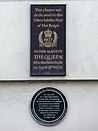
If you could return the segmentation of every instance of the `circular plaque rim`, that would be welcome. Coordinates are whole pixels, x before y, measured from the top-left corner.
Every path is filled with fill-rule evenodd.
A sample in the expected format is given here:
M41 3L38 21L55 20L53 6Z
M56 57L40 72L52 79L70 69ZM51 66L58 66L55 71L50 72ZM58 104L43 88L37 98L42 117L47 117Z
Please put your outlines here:
M30 113L32 117L33 117L35 121L42 125L47 126L53 126L58 124L64 119L67 112L68 106L67 100L63 93L57 89L52 87L47 87L43 88L37 91L32 98L30 106ZM61 97L64 104L64 106L63 110L61 114L57 119L49 121L45 120L44 120L37 115L35 111L34 106L36 99L41 93L45 92L46 91L52 91L56 93ZM32 105L33 103L33 106ZM33 108L33 111L32 109Z

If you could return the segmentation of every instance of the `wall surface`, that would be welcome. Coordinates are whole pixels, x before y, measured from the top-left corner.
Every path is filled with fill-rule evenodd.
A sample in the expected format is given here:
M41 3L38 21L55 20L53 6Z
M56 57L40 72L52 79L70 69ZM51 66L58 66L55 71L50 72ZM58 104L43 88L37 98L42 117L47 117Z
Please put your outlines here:
M58 3L67 3L67 58L66 56L67 62L67 77L30 77L30 42L29 38L30 34L29 29L30 31L29 21L30 23L30 18L29 14L30 12L29 8L31 3L35 3L30 1L22 2L4 2L4 0L0 0L0 8L0 81L4 81L0 83L0 131L61 131L98 131L98 81L54 81L55 79L59 80L62 79L64 80L69 79L98 79L98 34L98 1L73 1L68 0L66 2L58 0ZM64 120L59 124L55 126L51 127L46 127L39 124L31 117L30 112L30 103L33 96L35 92L44 87L50 87L48 86L56 88L63 92L67 99L68 103L68 111L66 116ZM41 3L57 3L57 1L44 1ZM30 81L33 80L45 80L50 80L54 80L52 81ZM17 80L27 80L29 81L18 82ZM40 2L38 1L35 2L38 3ZM16 81L12 82L14 79Z
M81 82L77 81L59 82L54 82L27 82L16 82L18 83L12 82L0 83L0 131L49 131L98 131L98 82ZM68 111L66 116L64 120L59 124L55 126L51 127L46 127L39 124L34 120L33 119L30 114L30 103L33 96L35 92L42 88L47 86L54 87L58 89L63 92L67 99L68 103Z
M66 24L66 73L67 77L30 77L30 4L40 3L38 2L40 1L35 2L31 2L30 1L26 2L0 2L0 62L1 60L0 67L0 80L46 80L71 79L98 79L98 26L98 1L68 1L64 2L64 1L59 2L55 1L54 3L63 3L63 4L67 3ZM54 2L48 1L44 2L39 2L42 3L52 4Z

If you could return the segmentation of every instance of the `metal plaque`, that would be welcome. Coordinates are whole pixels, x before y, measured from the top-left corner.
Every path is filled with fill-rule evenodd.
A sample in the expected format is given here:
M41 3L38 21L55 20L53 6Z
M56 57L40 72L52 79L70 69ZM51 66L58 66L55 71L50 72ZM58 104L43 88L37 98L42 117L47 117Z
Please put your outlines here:
M32 99L31 104L31 108L30 106L31 112L31 114L36 121L41 124L47 126L52 126L57 124L61 122L63 119L67 111L68 105L67 106L67 101L65 97L62 92L61 92L57 89L49 87L45 88L44 88L35 93L35 94Z
M48 76L65 76L66 74L66 61L65 63L66 57L66 35L66 5L31 5L31 28L30 26L31 32L31 70L30 72L31 76L41 76L39 75Z

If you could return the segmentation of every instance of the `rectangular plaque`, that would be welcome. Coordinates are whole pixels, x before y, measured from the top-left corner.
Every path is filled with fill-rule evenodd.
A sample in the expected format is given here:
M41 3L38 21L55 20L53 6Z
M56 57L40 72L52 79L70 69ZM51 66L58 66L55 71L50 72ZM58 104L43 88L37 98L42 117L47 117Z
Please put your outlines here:
M65 76L66 74L66 61L65 63L66 57L66 45L65 47L66 43L66 5L31 5L31 45L31 72L30 70L31 76Z

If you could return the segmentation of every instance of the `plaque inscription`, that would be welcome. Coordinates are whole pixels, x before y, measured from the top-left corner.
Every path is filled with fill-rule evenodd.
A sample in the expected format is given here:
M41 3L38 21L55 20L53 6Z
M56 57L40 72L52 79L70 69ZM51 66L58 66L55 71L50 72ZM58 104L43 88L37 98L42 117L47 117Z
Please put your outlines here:
M58 90L54 88L48 87L46 88L44 88L40 90L36 93L35 94L32 99L31 104L31 113L35 120L39 123L43 125L50 126L55 125L61 122L65 115L67 111L67 102L65 96Z
M65 60L66 58L65 53L66 33L66 5L31 5L31 70L30 72L32 76L34 75L38 76L42 75L55 76L61 75L62 76L66 75L66 65Z

